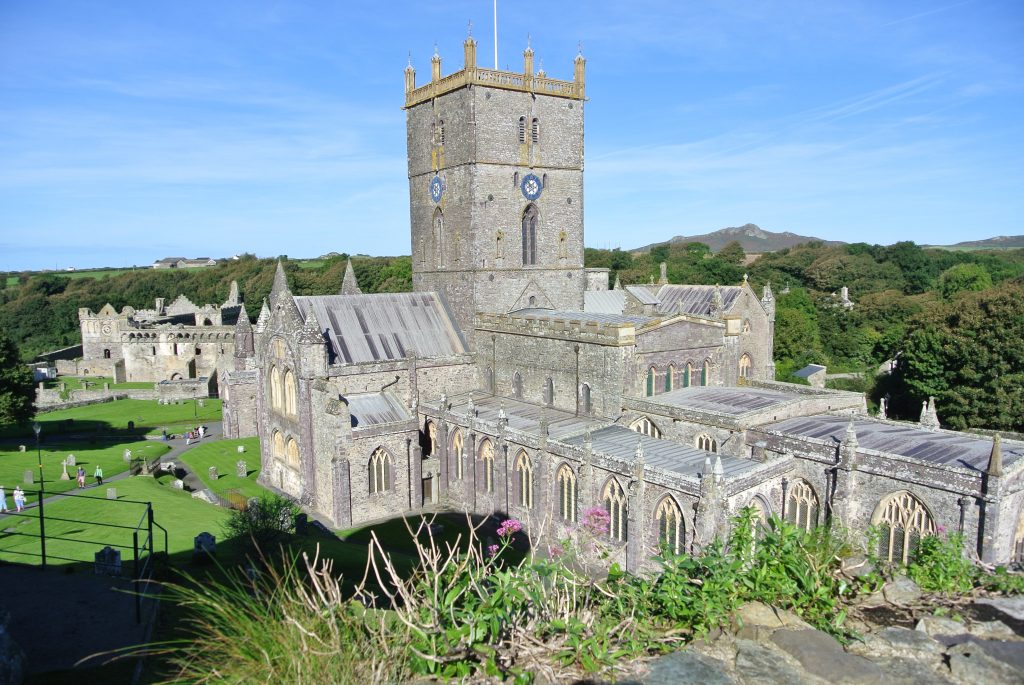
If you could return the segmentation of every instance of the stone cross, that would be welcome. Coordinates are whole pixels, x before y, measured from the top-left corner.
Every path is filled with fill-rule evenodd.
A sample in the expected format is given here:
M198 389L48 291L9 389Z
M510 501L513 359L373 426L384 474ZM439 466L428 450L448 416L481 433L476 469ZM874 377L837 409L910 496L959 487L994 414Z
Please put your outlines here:
M246 478L248 473L247 468L247 464L245 460L238 460L236 463L236 475L241 478Z
M100 575L109 575L120 576L122 571L121 552L108 546L95 553L94 560L94 573Z
M208 469L208 477L212 480L217 480L219 477L218 472L216 466L210 466Z
M62 462L62 473L59 480L65 481L70 479L67 469L68 464L66 460Z
M126 448L124 451L124 460L129 462L132 456L132 452L131 449Z

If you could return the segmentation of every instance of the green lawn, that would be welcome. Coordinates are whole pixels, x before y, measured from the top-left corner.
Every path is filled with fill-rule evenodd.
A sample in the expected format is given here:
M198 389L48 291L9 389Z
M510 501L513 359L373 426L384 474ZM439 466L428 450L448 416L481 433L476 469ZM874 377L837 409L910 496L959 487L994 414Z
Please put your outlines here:
M127 430L129 421L134 422L134 432L140 434L159 435L163 428L170 433L179 433L195 426L197 422L219 421L221 417L221 399L205 399L205 407L198 407L194 401L188 400L179 405L159 405L156 400L136 400L127 399L44 413L37 416L44 437L63 434L107 433L113 430ZM22 437L34 441L34 436L30 426L5 426L0 429L0 437Z
M105 545L120 545L124 562L132 559L132 532L145 513L145 505L132 503L128 500L152 502L154 510L154 521L168 530L168 550L170 554L192 552L195 536L204 531L209 531L220 539L222 525L229 515L229 511L192 498L189 493L174 489L149 476L138 476L111 484L117 488L118 502L105 500L106 488L86 490L87 495L67 497L45 506L47 543L47 553L54 564L91 563L95 552ZM16 533L38 534L37 510L33 509L25 517L4 519L2 525L6 527L0 534L0 559L25 563L37 563L39 547L38 537L27 537ZM155 529L157 551L163 551L163 534Z
M167 452L171 448L161 441L129 441L125 442L99 441L94 444L82 441L42 445L41 453L46 493L64 492L76 488L75 472L80 464L86 469L87 481L90 485L96 483L93 474L98 463L102 468L106 479L128 470L128 465L123 458L124 449L131 449L134 457L153 459ZM34 444L26 444L26 452L20 453L15 446L7 445L0 449L0 485L5 486L9 508L13 504L11 494L16 484L25 489L27 503L35 502L38 485L28 485L24 483L24 473L31 470L35 476L38 472L37 454ZM77 466L68 468L69 480L60 480L63 469L61 462L70 454L75 454Z
M181 458L208 488L221 497L227 498L229 491L236 491L247 498L258 497L268 492L256 482L260 469L260 454L258 437L235 440L225 440L204 443L184 453ZM246 460L248 475L243 478L236 476L236 463L239 459ZM218 476L217 480L211 480L208 475L210 465L217 468ZM240 455L237 451L238 445L245 446L245 452Z
M19 281L19 276L6 276L5 287L13 287L18 285Z

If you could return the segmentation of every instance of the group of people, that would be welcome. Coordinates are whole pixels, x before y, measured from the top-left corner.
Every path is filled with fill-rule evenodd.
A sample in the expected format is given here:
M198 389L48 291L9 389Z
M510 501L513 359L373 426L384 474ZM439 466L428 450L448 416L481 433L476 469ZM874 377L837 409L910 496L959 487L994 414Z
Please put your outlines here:
M16 486L13 492L13 498L16 512L23 512L25 505L25 496L24 492L20 486ZM7 506L6 493L4 486L0 485L0 513L6 513L9 511Z
M79 489L84 489L86 486L86 471L83 466L79 465L77 471L77 483ZM98 487L103 485L103 471L101 466L97 463L94 473L94 478L96 479Z
M186 432L186 445L190 445L193 440L197 441L205 437L206 430L205 426L197 426L194 430Z

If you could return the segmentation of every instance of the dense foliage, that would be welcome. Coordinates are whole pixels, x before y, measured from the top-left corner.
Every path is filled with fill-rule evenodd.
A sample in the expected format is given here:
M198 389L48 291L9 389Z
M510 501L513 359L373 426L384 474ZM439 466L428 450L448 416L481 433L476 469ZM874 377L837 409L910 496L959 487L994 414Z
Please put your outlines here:
M17 349L9 338L0 332L0 425L15 425L27 423L34 413L34 403L35 395L32 371L20 363Z

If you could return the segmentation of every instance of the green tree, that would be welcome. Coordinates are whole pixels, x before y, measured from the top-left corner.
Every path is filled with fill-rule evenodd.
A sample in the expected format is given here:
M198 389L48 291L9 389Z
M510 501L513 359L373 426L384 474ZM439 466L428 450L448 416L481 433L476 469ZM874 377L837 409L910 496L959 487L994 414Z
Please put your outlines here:
M9 424L24 424L33 416L35 393L32 372L20 361L17 349L8 337L0 333L0 425Z
M962 292L973 291L982 291L992 286L992 280L990 274L984 266L974 263L962 263L951 267L942 272L939 279L939 289L944 299L951 299L956 295Z
M743 264L746 257L746 253L739 242L734 240L725 245L716 255L717 258L729 264L738 266Z

